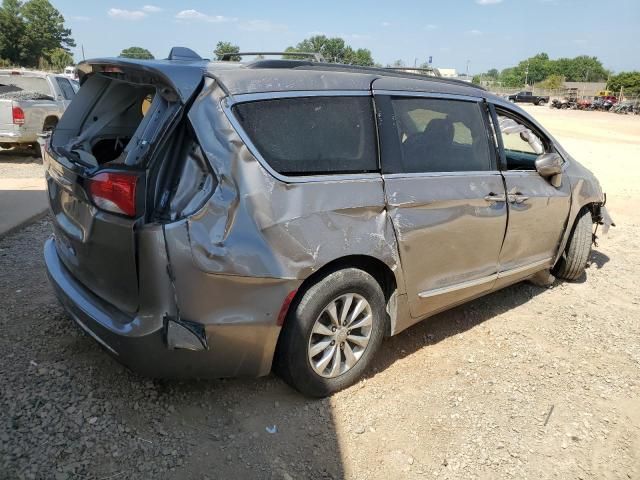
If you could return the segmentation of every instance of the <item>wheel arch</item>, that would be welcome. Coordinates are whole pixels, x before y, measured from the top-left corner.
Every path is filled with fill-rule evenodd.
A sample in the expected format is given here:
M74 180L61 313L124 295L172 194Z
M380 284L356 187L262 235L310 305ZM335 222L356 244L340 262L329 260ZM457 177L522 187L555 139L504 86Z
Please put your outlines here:
M582 212L586 210L590 212L593 223L596 223L600 215L600 209L603 204L602 202L590 200L587 200L577 205L574 211L571 211L566 225L565 230L553 263L553 268L557 265L562 255L566 248Z
M46 131L47 127L56 127L59 121L59 117L56 115L49 115L44 119L43 126L43 131Z
M385 299L385 303L389 303L394 293L398 287L398 281L392 269L384 262L378 258L367 255L355 254L337 258L325 264L319 269L307 277L298 288L295 294L286 308L286 315L284 321L283 328L286 327L291 312L294 311L298 303L309 288L330 274L343 269L350 268L356 268L364 271L370 274L379 284L383 292ZM385 328L387 335L391 332L391 320L388 314L385 319L386 324ZM279 335L278 344L282 335Z

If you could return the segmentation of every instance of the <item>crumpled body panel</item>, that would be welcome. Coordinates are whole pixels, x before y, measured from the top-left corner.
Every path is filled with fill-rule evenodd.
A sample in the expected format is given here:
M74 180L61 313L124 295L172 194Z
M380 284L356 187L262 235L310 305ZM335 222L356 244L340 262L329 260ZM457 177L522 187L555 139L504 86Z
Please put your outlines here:
M303 279L333 260L350 255L367 255L383 261L398 275L398 260L396 239L386 211L381 175L334 179L330 176L323 182L303 181L286 183L275 178L261 165L241 140L221 108L221 101L226 94L210 79L189 113L203 150L211 161L220 185L204 208L186 222L194 262L203 272L254 277Z

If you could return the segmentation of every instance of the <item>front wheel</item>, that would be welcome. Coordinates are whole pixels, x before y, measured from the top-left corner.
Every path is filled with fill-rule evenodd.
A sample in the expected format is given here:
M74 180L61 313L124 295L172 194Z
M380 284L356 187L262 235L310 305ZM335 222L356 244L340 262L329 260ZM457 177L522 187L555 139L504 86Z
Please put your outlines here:
M581 277L585 271L587 262L591 251L591 245L593 240L592 225L592 219L590 211L585 209L579 215L574 225L572 232L565 250L553 270L554 275L565 280L574 281Z
M539 100L538 105L541 106L545 106L546 102L544 99L540 99L542 100Z
M276 370L285 381L304 394L313 397L323 397L352 385L360 378L370 363L381 343L384 335L386 318L385 301L381 287L371 275L359 269L349 268L331 273L313 285L303 294L298 303L292 305L279 342L275 366Z

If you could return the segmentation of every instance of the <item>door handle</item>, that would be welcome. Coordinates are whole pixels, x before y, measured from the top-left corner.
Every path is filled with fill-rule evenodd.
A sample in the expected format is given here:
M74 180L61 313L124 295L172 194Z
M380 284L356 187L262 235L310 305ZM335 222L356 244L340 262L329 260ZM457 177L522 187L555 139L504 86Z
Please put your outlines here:
M529 199L529 197L518 193L514 193L516 194L510 194L508 195L508 199L509 203L521 204L525 202Z
M495 194L492 192L490 193L484 197L485 201L492 202L506 202L506 198L504 194L500 195Z

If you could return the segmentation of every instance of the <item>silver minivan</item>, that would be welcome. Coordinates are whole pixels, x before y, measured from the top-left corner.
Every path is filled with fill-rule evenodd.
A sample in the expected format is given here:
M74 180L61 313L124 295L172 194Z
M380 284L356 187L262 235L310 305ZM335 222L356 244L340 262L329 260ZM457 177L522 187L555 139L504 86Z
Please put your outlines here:
M572 158L542 126L518 107L475 86L455 81L384 70L295 60L260 60L250 63L206 62L187 49L175 47L167 60L97 59L78 65L82 86L46 146L45 163L54 232L44 251L49 277L63 306L80 327L120 361L142 374L157 377L215 377L268 374L273 368L291 385L310 396L325 396L359 380L385 336L393 335L436 313L527 278L548 285L556 276L571 281L583 276L597 225L612 225L604 206L605 196L593 175Z

